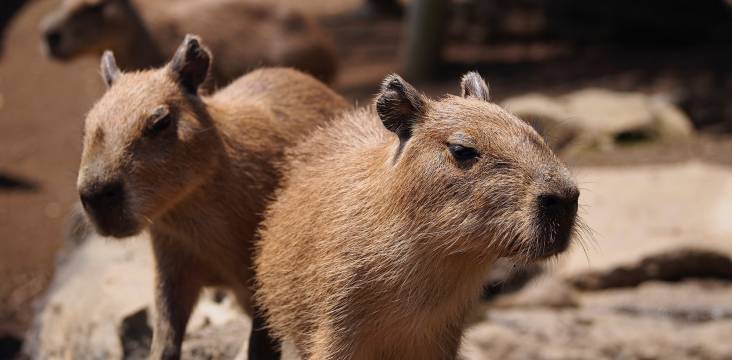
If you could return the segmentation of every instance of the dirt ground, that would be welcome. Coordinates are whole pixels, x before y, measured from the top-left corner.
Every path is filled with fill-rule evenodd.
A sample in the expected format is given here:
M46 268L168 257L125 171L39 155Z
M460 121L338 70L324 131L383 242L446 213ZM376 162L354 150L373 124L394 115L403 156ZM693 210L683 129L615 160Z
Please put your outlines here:
M56 3L52 0L44 0L27 7L11 26L7 35L4 56L0 61L0 216L0 301L0 334L21 334L28 324L32 300L44 287L50 277L57 252L63 244L66 219L72 206L76 202L75 181L81 147L81 131L84 114L103 91L95 59L89 59L61 64L44 59L39 50L38 20ZM554 43L512 43L493 45L451 42L446 49L447 64L434 81L418 84L428 95L436 96L457 91L459 74L476 68L489 80L497 100L529 91L557 94L588 86L601 86L619 90L654 92L669 92L679 97L702 132L699 138L679 144L630 146L612 153L583 155L568 159L573 166L595 165L622 166L701 159L727 166L732 165L732 137L721 134L732 128L710 94L715 70L708 65L729 58L729 50L712 45L703 45L681 49L623 49L600 47L579 49ZM335 38L341 61L341 72L334 86L356 104L367 104L385 74L399 70L399 48L402 38L403 23L395 20L370 20L349 15L358 2L342 2L336 9L325 1L321 8L324 22Z

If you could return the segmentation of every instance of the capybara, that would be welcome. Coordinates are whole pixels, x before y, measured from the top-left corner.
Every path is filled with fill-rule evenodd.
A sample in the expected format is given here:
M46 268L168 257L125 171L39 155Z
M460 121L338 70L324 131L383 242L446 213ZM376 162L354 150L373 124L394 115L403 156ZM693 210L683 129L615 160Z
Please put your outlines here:
M326 82L330 82L336 74L336 60L332 42L314 20L295 10L269 4L258 4L240 0L184 1L151 1L147 2L128 0L63 0L59 8L48 15L42 22L42 46L46 54L54 59L65 60L87 55L100 56L105 49L111 49L122 69L140 70L164 64L167 55L175 51L180 40L186 33L196 33L206 39L207 45L217 55L217 61L213 68L213 77L218 85L226 84L248 71L261 66L288 66L310 73Z
M251 301L253 237L269 197L278 183L279 175L274 165L283 155L283 150L319 124L348 107L344 99L310 76L290 69L260 69L245 75L211 96L202 96L197 93L209 70L211 55L195 36L187 36L170 62L162 68L137 72L120 72L110 51L102 56L101 71L108 90L89 112L85 121L83 150L78 178L78 190L85 212L100 235L123 238L149 229L156 266L156 299L157 318L154 328L152 358L178 359L187 321L203 286L215 285L230 287L246 312L252 313Z
M567 248L574 233L579 192L568 170L528 124L489 101L487 85L477 73L467 73L462 80L462 96L448 96L439 100L428 99L395 74L386 78L373 108L356 110L316 130L306 140L287 151L283 165L282 186L265 214L255 256L256 298L276 339L293 342L304 359L455 359L467 310L479 298L489 267L499 258L509 258L520 263L529 263L554 256Z

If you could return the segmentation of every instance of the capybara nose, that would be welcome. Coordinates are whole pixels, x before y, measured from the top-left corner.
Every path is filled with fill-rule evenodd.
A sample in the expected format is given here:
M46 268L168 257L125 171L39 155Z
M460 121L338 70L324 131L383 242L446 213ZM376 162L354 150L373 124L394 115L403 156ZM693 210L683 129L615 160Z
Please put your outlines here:
M55 49L59 46L61 42L62 36L60 32L56 30L49 30L44 33L44 37L49 49Z
M544 213L555 216L569 216L573 217L576 213L579 194L579 191L574 187L562 192L543 193L537 196L538 206Z
M116 206L120 206L124 198L124 189L121 182L113 182L104 184L96 185L85 187L79 191L81 202L86 210L92 212L102 212Z

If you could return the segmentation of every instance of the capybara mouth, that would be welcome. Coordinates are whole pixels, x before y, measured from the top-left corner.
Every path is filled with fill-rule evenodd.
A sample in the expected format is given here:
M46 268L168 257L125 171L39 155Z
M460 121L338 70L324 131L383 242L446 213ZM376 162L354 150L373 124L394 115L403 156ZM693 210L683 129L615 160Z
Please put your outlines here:
M125 216L121 214L103 213L94 213L87 210L86 213L98 234L106 237L123 238L136 235L141 232L138 222L128 216Z
M127 237L135 235L141 231L139 223L128 209L127 192L123 183L117 181L106 183L93 183L83 187L80 191L80 198L85 212L99 234L103 236L110 236L118 238Z
M537 197L537 209L536 216L538 235L537 242L532 246L533 252L538 259L544 259L562 253L569 247L574 230L576 220L578 203L579 192L576 190L567 192L569 195L562 193L552 193L542 194Z
M546 227L542 234L540 235L536 245L534 247L534 255L539 260L545 259L559 254L568 249L571 243L575 225L575 216L574 214L569 218L551 222L551 226Z

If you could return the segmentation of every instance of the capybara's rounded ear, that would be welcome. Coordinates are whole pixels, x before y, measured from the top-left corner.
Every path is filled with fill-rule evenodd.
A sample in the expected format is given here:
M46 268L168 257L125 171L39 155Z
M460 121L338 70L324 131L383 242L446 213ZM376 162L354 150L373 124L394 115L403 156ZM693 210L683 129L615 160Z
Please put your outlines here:
M107 49L102 55L100 67L103 80L107 87L108 88L112 86L112 85L120 75L121 73L117 65L113 52Z
M468 72L462 77L461 84L461 90L463 98L472 97L486 101L490 101L490 97L489 88L487 84L481 76L476 72Z
M378 115L387 129L397 134L401 140L405 140L411 137L412 131L414 126L424 114L427 102L423 95L398 75L392 74L385 78L382 83L381 90L376 99L376 109Z
M208 49L202 45L199 37L194 35L188 34L177 50L169 64L169 68L176 80L183 88L187 92L193 94L197 94L198 87L205 81L209 73L212 55Z

